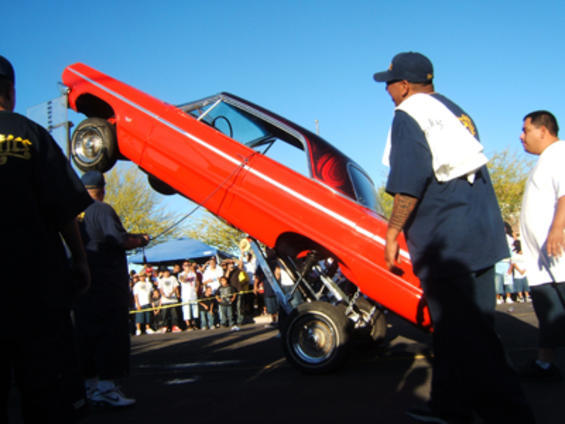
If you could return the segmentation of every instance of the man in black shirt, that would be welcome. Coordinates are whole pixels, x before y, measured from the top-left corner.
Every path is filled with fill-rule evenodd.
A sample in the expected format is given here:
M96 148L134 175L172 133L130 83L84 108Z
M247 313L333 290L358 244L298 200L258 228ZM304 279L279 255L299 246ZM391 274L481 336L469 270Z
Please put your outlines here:
M0 220L6 227L0 247L0 266L3 270L3 294L6 299L25 299L27 309L35 312L31 314L22 313L22 302L5 302L3 309L7 317L15 317L4 330L3 354L6 359L1 362L2 387L1 392L0 420L7 421L7 399L13 374L22 396L22 411L25 422L72 422L76 419L73 405L73 401L85 402L82 393L69 393L69 363L74 362L70 313L70 304L90 285L90 276L75 217L92 202L86 191L61 150L46 130L23 116L13 112L15 104L14 71L9 61L0 55L0 190L3 204L0 210ZM31 267L41 271L41 279L29 272L24 272ZM69 262L60 236L62 236L72 256Z

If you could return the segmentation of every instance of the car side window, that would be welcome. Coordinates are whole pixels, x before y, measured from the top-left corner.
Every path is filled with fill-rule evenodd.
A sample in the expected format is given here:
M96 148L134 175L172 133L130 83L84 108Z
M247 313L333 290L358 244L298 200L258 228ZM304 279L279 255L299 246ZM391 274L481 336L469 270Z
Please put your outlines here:
M294 145L286 141L279 138L272 138L266 146L265 144L263 149L256 149L268 157L303 175L310 178L311 174L305 152Z
M378 211L378 206L377 195L373 183L363 170L352 164L348 164L348 170L353 186L357 200L362 205L374 211Z

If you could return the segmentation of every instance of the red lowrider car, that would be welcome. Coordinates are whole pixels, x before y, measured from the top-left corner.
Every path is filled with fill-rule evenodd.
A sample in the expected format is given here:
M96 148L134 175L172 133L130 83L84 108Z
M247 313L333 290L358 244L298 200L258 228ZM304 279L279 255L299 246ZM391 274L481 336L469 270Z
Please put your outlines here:
M280 325L285 353L290 362L307 372L323 372L341 364L347 350L347 341L352 333L364 332L374 339L382 339L386 328L383 309L388 310L423 328L429 328L431 324L418 279L413 275L409 258L403 243L398 273L389 272L384 264L383 255L386 222L376 211L376 194L373 183L361 167L317 135L267 110L234 95L223 93L179 106L170 105L83 64L69 65L63 72L70 108L89 117L74 130L71 143L73 160L82 171L97 169L105 173L119 159L131 160L147 173L152 187L162 192L177 192L194 201L268 247L294 282L293 293L282 292L272 277L273 261L265 259L255 243L254 249L283 306L286 315ZM293 157L291 167L281 163L281 158ZM298 161L304 166L299 169L292 169ZM297 306L291 299L299 298L301 303Z

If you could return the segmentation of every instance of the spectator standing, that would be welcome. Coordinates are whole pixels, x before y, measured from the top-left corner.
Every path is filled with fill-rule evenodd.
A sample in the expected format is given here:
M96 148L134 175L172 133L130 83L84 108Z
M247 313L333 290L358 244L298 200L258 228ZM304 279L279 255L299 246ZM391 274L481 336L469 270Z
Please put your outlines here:
M238 327L234 325L233 316L233 307L232 305L235 300L237 296L234 288L229 284L228 279L223 275L220 279L220 283L221 285L216 294L216 298L219 308L220 322L222 326L229 326L234 331L239 331Z
M200 328L204 330L207 328L211 330L215 328L215 300L212 293L212 289L210 287L206 287L203 298L199 300L200 314Z
M539 323L539 344L537 360L531 362L530 366L522 372L524 377L540 380L562 380L562 374L555 364L555 349L565 345L565 258L563 254L565 250L565 170L562 159L565 155L565 141L559 140L557 119L549 111L535 111L525 116L520 138L526 152L540 156L528 178L522 202L521 217L521 229L522 245L533 304Z
M513 276L511 257L503 259L502 261L505 265L506 269L503 275L503 279L505 298L505 302L510 304L515 302L513 298L517 297L516 296L516 289ZM509 252L512 252L514 247L514 234L511 226L508 222L504 222L505 231L506 237L506 241L508 248Z
M149 238L147 234L133 234L126 231L114 209L108 204L103 202L105 194L105 179L99 171L89 171L82 176L82 180L90 195L94 201L79 218L80 225L92 278L92 284L90 289L77 305L75 312L86 384L87 396L92 403L119 407L135 404L135 399L126 397L117 385L117 379L129 376L130 343L129 322L129 307L131 296L125 250L147 245Z
M151 311L149 310L151 307L151 294L153 291L153 284L147 280L147 276L144 272L140 272L138 280L133 287L133 292L136 310L139 311L146 310L135 314L136 331L136 335L141 335L143 331L148 334L153 334L153 331L151 327Z
M254 295L253 291L251 289L254 282L254 276L257 269L257 261L255 257L251 252L248 252L243 255L243 268L247 275L247 289L248 293L244 294L243 299L243 305L244 315L250 319L253 315Z
M254 276L253 281L254 306L257 310L257 315L267 315L267 309L265 303L265 291L263 278L263 274L261 270L257 270Z
M212 257L208 262L203 274L203 283L204 287L210 287L214 296L220 285L220 278L224 275L224 271L221 266L218 266L216 257Z
M505 301L505 278L508 273L509 267L509 263L507 259L502 259L495 264L495 282L496 304L503 304Z
M258 295L263 298L264 306L264 311L271 317L271 321L268 325L272 326L276 326L278 323L278 314L279 306L278 301L270 283L266 279L262 270L259 268L255 274L254 288L254 292L260 294ZM263 289L263 293L262 297L260 293L261 288Z
M515 252L512 256L512 273L514 281L514 285L516 289L517 293L518 301L522 303L531 301L530 296L530 292L528 283L527 278L527 274L525 266L525 261L521 247L521 242L517 238L514 243L514 252Z
M161 332L165 332L169 331L176 332L180 332L178 311L177 306L171 306L179 303L179 284L177 279L171 275L170 269L166 268L162 270L162 276L157 283L161 294L161 299L160 303L163 308L161 311L162 317L162 325Z
M4 302L3 311L7 316L16 318L3 331L2 385L0 415L3 422L8 422L8 395L13 376L22 396L22 415L25 423L62 422L73 422L77 419L73 402L84 402L84 389L81 382L76 385L69 385L70 364L76 364L70 314L70 304L89 287L90 276L84 250L75 217L92 202L79 179L56 143L46 130L23 116L13 112L15 104L15 74L11 63L0 55L0 188L3 206L0 210L0 219L6 226L0 251L0 262L3 273L3 292L10 301ZM13 300L22 299L22 293L26 300L26 308L31 311L41 311L41 322L39 326L36 314L22 313L22 304ZM37 278L28 272L31 257L43 278ZM70 262L66 256L61 235L72 254ZM31 289L34 296L25 296ZM76 369L73 376L78 380Z
M246 272L248 280L250 283L254 281L254 276L257 269L257 261L255 257L251 252L248 252L244 254L242 259L243 269Z
M488 423L512 422L529 423L535 422L516 377L507 363L503 348L494 328L495 295L494 290L494 264L509 254L504 238L503 223L475 126L471 118L457 105L434 90L432 63L420 53L409 52L396 55L387 71L375 73L374 80L383 82L396 107L383 161L391 167L385 190L395 198L386 234L384 261L393 272L399 251L398 236L404 230L415 274L419 277L434 326L433 338L434 354L430 409L408 411L408 415L421 422L470 422L476 413Z
M179 274L182 272L182 269L180 265L178 264L174 264L173 267L171 274L173 276L178 279Z
M151 280L151 276L152 278L154 272L154 268L149 264L147 263L143 265L142 273L143 271Z
M235 303L236 321L236 325L242 325L245 320L245 298L249 285L247 274L243 268L243 264L241 260L236 263L228 263L228 270L226 274L230 285L235 289L237 296Z
M178 277L181 289L181 297L183 318L185 322L187 330L196 329L196 321L199 315L197 298L197 294L199 287L198 277L190 263L186 260L182 266L182 272L180 272Z
M154 285L151 295L150 301L151 307L153 310L152 318L151 316L152 321L151 325L153 330L162 329L163 325L162 313L161 308L161 294L159 289ZM166 332L166 326L165 329Z

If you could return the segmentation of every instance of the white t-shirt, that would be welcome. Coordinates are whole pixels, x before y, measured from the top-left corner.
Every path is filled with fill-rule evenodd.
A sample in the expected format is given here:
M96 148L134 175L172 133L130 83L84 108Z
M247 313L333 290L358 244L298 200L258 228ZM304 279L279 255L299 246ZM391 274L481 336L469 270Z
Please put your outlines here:
M213 270L208 266L204 272L203 277L203 283L212 289L212 294L215 294L218 289L220 285L219 279L223 276L224 272L221 266L217 265Z
M146 281L139 281L134 285L133 289L133 293L137 298L137 300L140 306L146 305L150 304L150 297L153 290L153 283Z
M538 161L528 177L522 202L521 219L521 233L523 253L525 259L529 285L533 286L551 282L555 279L556 283L565 281L565 257L549 257L545 248L545 244L554 215L559 197L565 196L565 166L563 162L565 155L565 141L557 141L547 147L539 157Z
M184 272L179 274L179 280L181 288L181 299L184 301L193 300L197 299L196 284L197 286L197 277L196 273L192 271Z
M283 267L282 269L281 267L281 275L280 282L281 286L289 287L294 285L294 282L290 276Z
M248 282L253 282L253 278L257 268L257 265L256 258L253 256L250 262L245 260L243 262L243 266L248 278Z
M522 253L516 253L514 254L513 254L511 259L514 264L524 272L523 274L519 271L516 269L514 269L514 275L513 273L514 278L522 279L527 277L527 273L525 259Z
M159 279L158 286L162 294L161 301L162 304L169 304L178 302L178 300L175 289L180 285L177 280L173 275L168 277Z

